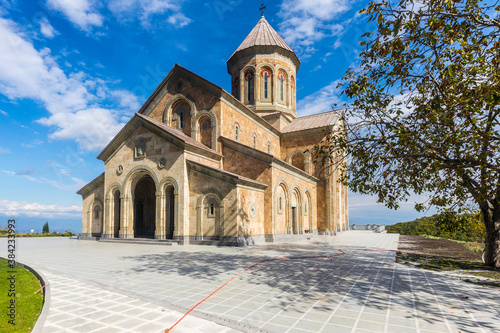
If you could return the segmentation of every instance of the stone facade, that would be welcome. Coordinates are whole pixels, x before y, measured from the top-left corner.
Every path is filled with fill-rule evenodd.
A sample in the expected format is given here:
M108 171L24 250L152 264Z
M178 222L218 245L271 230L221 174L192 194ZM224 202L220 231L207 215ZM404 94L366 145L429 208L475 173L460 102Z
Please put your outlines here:
M348 230L347 189L338 182L339 170L313 160L310 151L325 138L327 132L340 130L338 123L341 110L316 115L296 118L295 77L301 62L263 17L256 27L228 61L228 69L232 82L232 94L176 64L170 72L141 108L97 157L104 162L104 173L77 192L83 197L82 232L83 237L173 239L181 243L200 244L245 245L261 242L274 242L308 237L312 235L331 235L338 231ZM264 30L275 38L260 38Z

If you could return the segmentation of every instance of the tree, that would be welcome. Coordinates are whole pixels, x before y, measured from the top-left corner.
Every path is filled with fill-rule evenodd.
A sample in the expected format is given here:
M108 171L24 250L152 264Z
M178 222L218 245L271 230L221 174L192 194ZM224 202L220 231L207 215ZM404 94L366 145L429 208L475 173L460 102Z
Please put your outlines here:
M486 265L500 267L500 147L499 105L500 99L500 21L495 18L500 9L489 1L471 0L402 0L397 7L385 2L379 3L371 2L362 12L377 24L377 30L363 34L361 65L347 71L340 85L345 95L351 100L344 110L343 125L346 133L333 133L315 150L317 158L346 165L347 173L340 179L355 192L378 195L378 202L395 209L412 194L429 195L429 200L415 204L415 208L420 211L431 205L443 208L459 209L470 206L479 208L486 231Z
M47 220L43 226L42 232L43 234L47 234L50 233L49 229L49 225Z

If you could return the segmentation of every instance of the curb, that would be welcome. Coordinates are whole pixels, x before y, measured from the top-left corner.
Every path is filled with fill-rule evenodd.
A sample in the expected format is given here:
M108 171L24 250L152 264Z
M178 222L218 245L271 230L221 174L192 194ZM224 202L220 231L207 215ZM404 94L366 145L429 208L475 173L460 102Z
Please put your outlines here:
M24 268L28 270L37 277L43 287L42 289L44 297L43 298L42 310L33 328L32 333L41 333L43 325L47 317L49 311L50 299L50 285L48 284L48 280L42 273L37 271L33 268L25 264L16 261L16 265ZM6 258L0 256L0 260L1 259L9 260Z

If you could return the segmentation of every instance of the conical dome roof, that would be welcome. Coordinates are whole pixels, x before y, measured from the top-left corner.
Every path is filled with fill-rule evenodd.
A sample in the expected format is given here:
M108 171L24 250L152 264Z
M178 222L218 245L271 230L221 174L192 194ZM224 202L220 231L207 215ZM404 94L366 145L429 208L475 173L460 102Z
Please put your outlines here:
M265 54L277 52L289 57L293 61L297 68L300 66L300 61L292 49L286 42L273 28L268 22L262 14L261 18L257 24L228 60L228 70L241 58L251 54L260 53Z
M267 21L263 15L258 23L252 30L246 38L237 49L235 53L244 49L259 45L262 46L277 46L282 48L288 51L293 52L293 51L290 47L284 40L272 27Z

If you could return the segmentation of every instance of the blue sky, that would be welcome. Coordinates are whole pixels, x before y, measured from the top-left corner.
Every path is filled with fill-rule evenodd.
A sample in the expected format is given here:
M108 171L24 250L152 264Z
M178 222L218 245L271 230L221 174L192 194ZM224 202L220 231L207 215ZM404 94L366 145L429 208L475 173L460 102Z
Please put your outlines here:
M0 0L0 225L5 224L7 218L16 217L19 231L40 230L46 220L55 230L81 232L81 198L75 191L104 171L104 163L96 159L97 154L137 110L176 63L230 91L230 79L226 67L226 61L260 19L260 1L226 0L205 1L141 0L109 0L105 4L92 0L42 0L38 1ZM297 76L297 103L299 116L331 110L333 104L344 101L335 85L350 66L356 66L358 61L360 34L376 28L357 13L366 2L335 0L285 0L266 3L266 18L296 52L302 63ZM391 211L378 204L370 197L350 195L350 223L394 223L422 216L412 210L413 203L406 204L398 211Z

